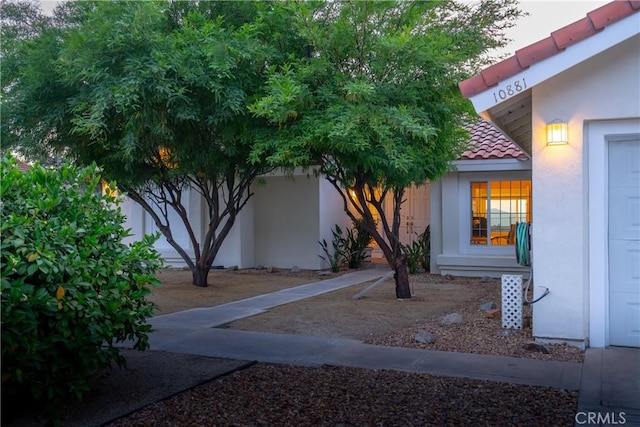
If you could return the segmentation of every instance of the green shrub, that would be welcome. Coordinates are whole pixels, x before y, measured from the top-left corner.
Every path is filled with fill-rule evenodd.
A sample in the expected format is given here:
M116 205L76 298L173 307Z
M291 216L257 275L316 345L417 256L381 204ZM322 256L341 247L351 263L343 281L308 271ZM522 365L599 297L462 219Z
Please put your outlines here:
M146 322L156 306L145 298L150 292L149 285L159 284L154 274L163 264L152 245L157 237L146 236L143 241L126 245L121 240L129 234L122 225L125 218L118 207L115 187L107 187L104 196L99 190L100 180L96 167L80 169L67 165L54 169L46 169L37 165L25 172L19 171L15 159L3 156L0 170L1 180L1 256L2 388L3 398L29 392L34 399L42 401L51 414L60 402L71 394L79 398L87 391L89 374L114 362L123 366L124 360L114 343L132 340L136 349L147 349L150 326Z
M407 266L409 274L416 274L417 270L418 263L420 262L420 258L422 251L419 241L416 240L405 246L405 250L407 255Z
M354 225L352 229L347 229L347 235L345 239L345 250L347 257L347 263L349 268L354 269L359 268L366 259L368 255L366 251L369 244L373 241L373 237L364 227L364 220L360 218L354 221Z
M346 229L346 235L337 223L332 231L332 235L331 248L325 239L318 242L326 256L319 255L321 259L327 262L333 272L338 272L342 266L346 265L351 269L355 269L360 267L367 257L366 249L374 238L364 229L362 220L354 221L354 227Z
M410 244L404 246L405 252L407 256L407 266L410 274L416 274L418 265L420 265L426 271L430 271L430 225L428 225L422 234L418 235L417 239Z
M336 224L332 232L333 237L330 248L325 239L318 242L326 256L319 255L321 259L328 263L332 272L338 272L343 265L347 262L348 258L347 245L347 241L343 235L342 229Z
M430 224L425 229L423 233L419 236L419 240L421 243L422 255L420 259L421 264L424 270L428 272L430 271L430 261L431 257L430 252Z

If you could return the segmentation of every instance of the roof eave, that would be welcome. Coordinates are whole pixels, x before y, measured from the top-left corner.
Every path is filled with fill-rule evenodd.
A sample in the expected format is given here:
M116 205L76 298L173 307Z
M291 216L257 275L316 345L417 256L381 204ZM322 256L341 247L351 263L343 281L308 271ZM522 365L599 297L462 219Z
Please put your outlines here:
M562 54L551 56L542 61L535 63L506 79L499 81L492 86L472 96L468 97L478 113L489 110L493 107L502 103L560 73L636 35L640 32L640 14L634 14L625 19L607 26L607 31L602 31L573 45L567 47Z
M502 131L509 139L531 157L531 88L570 68L575 66L640 33L640 14L634 13L606 25L606 31L594 31L605 27L594 17L601 8L589 14L590 24L593 20L593 32L587 28L585 21L581 20L562 28L586 35L578 41L569 41L570 35L564 33L561 29L552 34L553 42L563 46L560 54L550 54L551 50L548 38L519 51L516 55L485 70L479 75L460 83L460 88L463 93L472 103L477 113ZM531 58L525 68L522 68L526 52L532 53L539 52L538 59Z
M530 171L532 168L532 163L531 159L499 159L465 160L458 160L453 163L456 172L484 172L507 171Z

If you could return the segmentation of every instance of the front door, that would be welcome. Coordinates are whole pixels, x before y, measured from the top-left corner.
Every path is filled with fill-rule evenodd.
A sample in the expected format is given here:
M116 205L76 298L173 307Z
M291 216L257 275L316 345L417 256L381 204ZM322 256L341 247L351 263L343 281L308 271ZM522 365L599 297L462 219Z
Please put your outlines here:
M404 195L404 202L401 209L401 219L399 235L401 242L406 245L410 244L417 239L420 234L422 234L430 222L430 184L418 186L413 186L406 189ZM386 216L391 220L393 213L392 199L388 198L387 203Z
M640 347L640 140L609 141L609 190L608 223L609 233L608 237L609 253L609 341L611 345L619 346Z

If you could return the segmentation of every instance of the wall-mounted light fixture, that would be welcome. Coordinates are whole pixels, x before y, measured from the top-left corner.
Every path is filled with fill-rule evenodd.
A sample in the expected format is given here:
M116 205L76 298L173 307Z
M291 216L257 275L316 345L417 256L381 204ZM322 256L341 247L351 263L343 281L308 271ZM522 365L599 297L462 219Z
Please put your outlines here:
M568 144L568 123L557 119L547 124L547 145L559 145Z

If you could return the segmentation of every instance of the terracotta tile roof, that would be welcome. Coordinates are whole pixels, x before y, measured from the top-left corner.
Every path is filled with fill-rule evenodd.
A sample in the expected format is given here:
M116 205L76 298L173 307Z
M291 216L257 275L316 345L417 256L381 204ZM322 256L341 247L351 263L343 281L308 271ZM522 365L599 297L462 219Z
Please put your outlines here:
M498 159L528 159L528 156L513 143L500 131L486 121L481 121L467 128L471 135L471 139L469 149L463 153L459 160L475 160Z
M561 52L568 46L585 39L602 30L608 25L616 22L640 10L640 0L617 0L604 5L588 13L586 17L559 29L546 38L516 51L515 55L482 70L480 74L459 83L459 87L464 97L469 98L482 92L504 80L517 74L534 64Z

